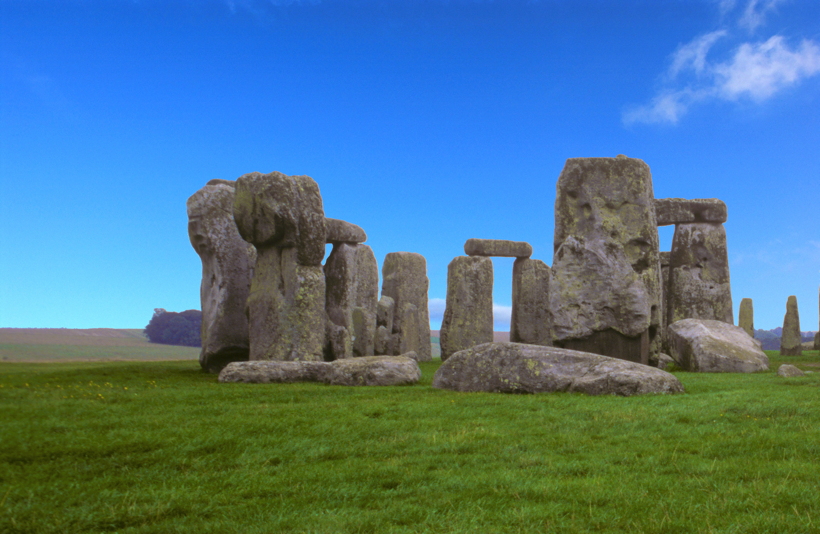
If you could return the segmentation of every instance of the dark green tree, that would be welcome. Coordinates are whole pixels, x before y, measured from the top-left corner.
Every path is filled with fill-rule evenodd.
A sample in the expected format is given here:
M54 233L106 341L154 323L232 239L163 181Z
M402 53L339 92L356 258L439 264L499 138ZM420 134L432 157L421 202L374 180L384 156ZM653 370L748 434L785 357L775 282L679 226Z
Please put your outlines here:
M154 309L154 314L144 331L149 340L154 343L189 346L197 347L201 346L201 327L202 313L198 310L187 310L180 313L167 311L161 308Z

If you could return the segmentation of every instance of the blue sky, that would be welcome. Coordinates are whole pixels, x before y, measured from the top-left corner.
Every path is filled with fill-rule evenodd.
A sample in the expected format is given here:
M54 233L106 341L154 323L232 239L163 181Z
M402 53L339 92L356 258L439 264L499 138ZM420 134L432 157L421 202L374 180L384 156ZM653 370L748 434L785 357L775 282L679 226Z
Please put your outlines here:
M0 327L142 328L157 307L177 311L199 307L200 261L187 240L185 200L212 178L233 179L253 171L311 175L321 187L326 215L362 225L380 263L390 251L416 251L427 257L433 327L437 328L446 292L446 266L472 237L528 241L536 257L551 264L556 180L567 158L625 155L645 160L652 170L656 197L721 198L729 207L727 229L735 315L742 297L754 298L756 327L781 326L788 295L798 295L802 330L817 330L820 271L820 3L813 0L477 1L322 0L146 1L89 0L48 2L0 0ZM498 329L509 312L512 259L494 260ZM660 229L662 250L670 249L672 227Z

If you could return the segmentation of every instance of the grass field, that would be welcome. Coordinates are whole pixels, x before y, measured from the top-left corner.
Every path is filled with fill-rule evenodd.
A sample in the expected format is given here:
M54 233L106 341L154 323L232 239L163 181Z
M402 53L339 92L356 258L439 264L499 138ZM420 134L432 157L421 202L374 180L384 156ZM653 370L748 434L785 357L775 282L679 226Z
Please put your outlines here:
M786 380L772 372L749 375L676 373L688 392L677 396L589 397L575 394L514 395L456 393L431 389L430 381L440 362L423 363L423 380L416 386L353 389L316 384L217 384L215 376L202 373L195 361L163 362L0 363L0 533L200 533L528 532L801 533L820 532L820 373ZM820 372L820 358L815 350L799 358L781 358L771 351L772 370L785 361Z
M141 361L198 359L200 348L173 346L150 343L143 334L141 329L42 329L0 328L0 361L11 362L101 361Z

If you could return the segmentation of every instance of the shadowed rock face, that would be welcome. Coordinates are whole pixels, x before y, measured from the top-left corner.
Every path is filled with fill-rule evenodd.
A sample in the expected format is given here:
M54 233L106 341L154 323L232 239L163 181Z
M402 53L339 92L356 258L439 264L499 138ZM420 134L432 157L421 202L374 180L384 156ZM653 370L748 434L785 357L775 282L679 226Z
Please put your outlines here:
M192 245L201 258L202 266L202 279L200 291L202 318L202 347L200 355L200 366L211 372L218 372L230 362L248 360L249 356L248 322L245 313L245 303L249 293L251 272L255 260L256 252L253 246L243 240L239 234L232 216L235 182L224 180L213 180L189 198L187 204L189 237Z
M780 355L793 356L802 355L802 338L800 330L799 315L796 296L788 296L787 309L784 319L781 341Z
M476 256L458 256L451 261L448 267L448 277L446 306L440 333L441 357L443 361L456 352L482 343L493 342L493 312L492 305L493 277L493 266L491 258Z
M325 219L318 185L308 176L289 176L275 172L266 175L255 173L244 175L237 180L233 211L237 227L242 238L256 246L258 255L247 303L250 335L250 360L322 360L325 337L325 279L321 264L325 252L326 234Z
M510 332L510 341L514 342L548 346L552 346L552 315L549 308L550 282L552 276L550 267L540 260L525 258L517 258L513 266L512 309Z
M567 161L558 181L555 211L555 255L550 293L555 345L565 347L575 346L579 343L587 350L603 351L606 355L648 364L649 356L660 352L661 300L659 252L650 168L641 160L619 156L615 158L574 158ZM611 343L613 336L624 338L618 343Z
M757 341L749 337L742 328L721 321L698 319L684 319L670 325L668 335L671 356L679 365L688 371L697 372L736 372L749 373L768 370L769 360Z
M739 326L744 329L749 336L754 337L754 322L753 301L749 298L745 298L741 300L739 315Z
M352 356L369 356L374 354L374 341L376 325L378 290L378 266L372 250L366 245L359 244L337 243L325 263L324 270L326 281L326 309L330 321L334 324L345 328L350 336ZM331 359L335 359L343 356L336 354Z
M561 391L600 395L608 394L626 396L653 393L683 393L683 387L676 377L659 369L636 363L594 354L559 348L513 343L486 343L455 353L435 372L432 385L436 388L467 392L540 393Z
M730 277L725 229L721 223L689 223L677 225L673 239L670 263L670 277L667 325L688 318L716 320L734 324L731 295Z
M386 255L382 268L382 296L390 297L393 301L393 318L388 353L395 355L411 351L416 352L419 361L431 361L431 352L428 301L428 292L429 282L426 272L426 260L421 254L407 252L393 252Z

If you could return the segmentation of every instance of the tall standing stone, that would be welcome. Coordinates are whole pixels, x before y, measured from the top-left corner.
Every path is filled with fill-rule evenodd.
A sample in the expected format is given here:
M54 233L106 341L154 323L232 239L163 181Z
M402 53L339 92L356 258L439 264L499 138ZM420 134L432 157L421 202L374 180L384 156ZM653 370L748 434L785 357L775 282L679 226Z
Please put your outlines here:
M739 314L739 326L745 330L747 334L754 338L754 322L753 301L749 298L745 298L741 300Z
M247 304L250 335L250 360L322 360L325 337L325 279L321 264L325 252L326 234L325 220L321 197L317 183L309 176L289 176L276 172L265 175L258 173L247 174L237 179L233 213L241 237L256 246L257 258Z
M510 341L514 342L537 345L552 346L552 319L549 305L551 271L549 266L540 260L517 258L513 265L512 310L510 329Z
M378 295L378 266L371 248L367 245L345 243L336 243L324 265L324 271L326 282L326 309L329 319L333 324L344 327L348 331L352 344L352 356L369 356L374 354L374 344ZM329 359L338 359L339 354Z
M232 215L232 208L234 200L235 182L217 179L211 181L187 200L188 231L191 244L201 258L202 266L202 279L200 289L202 316L200 366L211 372L218 372L230 362L249 360L248 321L244 311L250 285L250 275L256 256L255 248L241 238Z
M796 296L788 296L786 315L785 313L782 332L780 354L786 356L797 356L802 355L802 339L799 320L798 306Z
M402 347L416 352L419 361L431 361L431 348L428 303L428 293L429 281L427 275L425 258L420 254L408 252L393 252L386 255L382 268L382 295L392 298L394 312L390 345L391 354L399 356ZM411 321L407 324L412 328L404 328L405 321ZM415 310L404 305L413 304ZM405 316L411 312L414 317L410 318Z
M458 256L451 261L448 267L448 280L445 310L440 333L441 357L443 362L452 354L479 344L493 342L493 311L492 307L493 275L493 265L490 257L478 256Z
M667 324L671 325L677 321L690 318L722 321L734 325L726 235L723 223L685 223L676 225L673 241L670 262L670 276L667 318Z
M660 350L661 302L659 250L651 174L648 166L641 160L619 156L615 158L569 158L558 180L555 210L555 255L550 293L555 344L560 347L590 352L645 363Z

